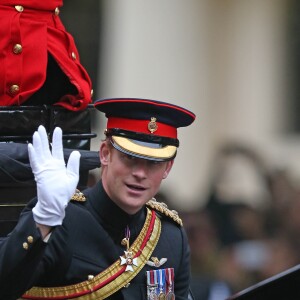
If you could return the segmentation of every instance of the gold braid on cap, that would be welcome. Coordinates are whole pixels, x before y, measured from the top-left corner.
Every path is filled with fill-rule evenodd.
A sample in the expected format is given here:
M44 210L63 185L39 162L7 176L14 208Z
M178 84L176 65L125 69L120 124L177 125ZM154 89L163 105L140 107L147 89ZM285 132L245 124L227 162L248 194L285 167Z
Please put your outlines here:
M177 211L173 210L170 210L167 205L163 202L156 202L158 201L154 198L153 198L147 202L146 205L147 206L164 215L168 217L181 226L183 226L183 224L182 220L179 216Z

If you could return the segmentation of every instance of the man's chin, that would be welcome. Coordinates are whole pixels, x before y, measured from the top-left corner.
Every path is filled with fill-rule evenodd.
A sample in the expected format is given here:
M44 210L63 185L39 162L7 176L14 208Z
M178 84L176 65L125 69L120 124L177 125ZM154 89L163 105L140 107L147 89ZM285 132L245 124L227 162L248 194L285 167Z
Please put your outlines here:
M124 202L123 209L129 214L134 214L140 210L148 200L134 198L135 199L130 199L126 201L126 205Z

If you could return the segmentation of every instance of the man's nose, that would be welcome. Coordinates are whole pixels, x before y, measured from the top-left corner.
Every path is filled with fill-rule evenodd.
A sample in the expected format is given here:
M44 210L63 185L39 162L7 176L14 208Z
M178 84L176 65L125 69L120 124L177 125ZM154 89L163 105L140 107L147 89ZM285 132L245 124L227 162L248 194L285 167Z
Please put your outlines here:
M146 178L147 176L147 170L148 172L147 163L143 161L145 160L137 160L135 164L133 165L132 170L132 174L137 177L142 178Z

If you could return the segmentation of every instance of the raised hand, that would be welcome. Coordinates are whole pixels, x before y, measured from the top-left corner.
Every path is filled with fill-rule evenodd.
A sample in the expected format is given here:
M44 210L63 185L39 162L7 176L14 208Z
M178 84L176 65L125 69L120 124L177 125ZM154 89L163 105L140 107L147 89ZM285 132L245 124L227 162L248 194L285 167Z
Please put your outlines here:
M62 142L62 130L58 127L53 131L52 146L52 152L50 151L47 133L43 126L39 126L38 130L33 135L33 143L28 145L29 158L31 167L34 175L37 186L37 195L38 201L36 205L33 209L33 216L36 223L49 226L54 226L61 225L65 216L65 209L67 206L69 201L76 189L79 179L79 167L80 155L79 151L73 151L69 157L67 165L65 165Z

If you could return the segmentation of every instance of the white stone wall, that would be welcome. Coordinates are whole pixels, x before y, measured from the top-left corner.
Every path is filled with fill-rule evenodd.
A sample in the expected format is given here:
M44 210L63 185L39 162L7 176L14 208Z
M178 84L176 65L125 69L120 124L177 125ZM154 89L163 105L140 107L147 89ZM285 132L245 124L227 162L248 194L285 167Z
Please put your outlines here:
M191 209L198 206L205 201L213 167L214 154L223 143L232 140L246 142L258 149L269 159L281 157L281 151L273 151L275 146L281 145L281 137L279 133L285 124L285 81L282 70L284 66L284 49L285 1L281 0L238 0L151 0L104 0L101 10L102 16L101 23L100 79L98 85L99 97L143 97L165 101L184 106L196 113L197 119L191 127L180 129L179 134L181 144L174 168L170 176L163 184L162 188L177 205L183 209ZM102 129L105 124L98 124Z

